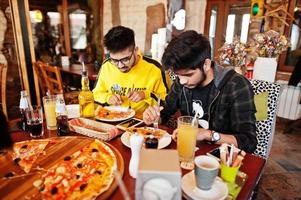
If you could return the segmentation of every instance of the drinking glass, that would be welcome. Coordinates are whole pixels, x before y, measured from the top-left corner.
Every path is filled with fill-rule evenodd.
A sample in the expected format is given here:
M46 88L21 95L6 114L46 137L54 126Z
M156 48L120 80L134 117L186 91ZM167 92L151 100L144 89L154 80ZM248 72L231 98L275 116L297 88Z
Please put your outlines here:
M198 130L198 124L197 120L193 120L193 116L182 116L178 118L178 125L177 144L177 148L180 160L181 165L180 163L181 168L190 170L194 168L194 158L196 142L196 138Z
M56 114L55 110L56 106L56 95L50 95L48 96L44 96L43 99L44 108L46 121L47 129L50 130L56 130L57 128Z
M28 129L29 127L30 136L35 138L37 137L41 137L43 134L43 114L42 107L40 106L33 106L32 108L28 109L26 109L25 113L27 121Z

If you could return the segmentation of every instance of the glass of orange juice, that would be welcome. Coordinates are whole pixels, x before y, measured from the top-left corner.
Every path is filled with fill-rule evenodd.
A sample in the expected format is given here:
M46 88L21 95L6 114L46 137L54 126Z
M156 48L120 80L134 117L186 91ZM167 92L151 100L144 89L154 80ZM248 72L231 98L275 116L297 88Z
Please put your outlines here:
M193 120L193 116L182 116L177 119L178 123L177 130L178 128L177 139L177 148L181 164L180 165L182 168L190 170L194 168L194 159L196 142L196 138L198 130L198 124L197 120Z
M51 95L47 96L44 96L43 99L44 110L46 122L47 128L49 130L55 130L57 129L56 125L57 123L56 118L56 114L55 110L56 106L56 95Z

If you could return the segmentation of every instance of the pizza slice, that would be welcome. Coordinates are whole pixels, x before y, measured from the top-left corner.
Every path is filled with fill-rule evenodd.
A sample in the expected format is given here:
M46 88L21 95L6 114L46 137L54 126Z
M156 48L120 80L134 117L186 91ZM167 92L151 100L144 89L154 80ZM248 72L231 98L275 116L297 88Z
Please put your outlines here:
M150 127L130 127L132 128L128 128L127 131L128 133L129 131L130 135L136 133L140 134L141 135L145 138L151 135L153 135L155 138L160 139L164 136L166 132L164 130L152 128Z
M14 144L13 149L12 157L14 162L18 165L27 173L30 171L34 163L37 159L39 155L43 152L49 142L49 140L28 140L30 141L25 141L16 143Z
M117 169L117 161L114 153L107 145L97 140L95 141L69 156L67 156L48 170L42 177L34 182L34 186L38 188L43 199L94 199L109 188L114 180L114 176L113 172Z

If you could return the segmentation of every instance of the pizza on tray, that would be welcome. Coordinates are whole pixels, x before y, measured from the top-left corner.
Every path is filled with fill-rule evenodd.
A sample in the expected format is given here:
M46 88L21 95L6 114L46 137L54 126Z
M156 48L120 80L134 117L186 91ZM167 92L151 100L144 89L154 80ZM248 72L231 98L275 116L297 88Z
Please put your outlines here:
M98 118L106 119L111 120L125 118L129 117L132 113L132 110L121 110L119 111L114 109L110 109L100 106L99 105L95 111L95 116Z
M164 130L152 128L150 127L130 127L132 128L128 128L127 131L130 135L133 134L137 133L141 135L145 138L151 135L153 135L155 138L160 139L167 133Z
M31 169L34 163L37 159L40 154L44 152L44 150L49 142L51 140L45 139L43 140L32 140L15 143L13 147L12 158L15 164L19 165L26 173L30 172Z
M114 179L114 172L117 168L117 161L114 152L105 144L96 139L95 141L84 147L81 150L77 151L71 155L65 157L45 172L39 179L34 181L33 185L38 189L43 199L94 199L99 195L108 190Z

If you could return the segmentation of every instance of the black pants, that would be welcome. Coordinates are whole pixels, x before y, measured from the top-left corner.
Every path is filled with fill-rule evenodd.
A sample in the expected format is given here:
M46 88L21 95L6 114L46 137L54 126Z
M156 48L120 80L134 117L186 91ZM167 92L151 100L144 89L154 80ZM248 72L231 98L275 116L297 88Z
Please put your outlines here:
M301 79L301 57L299 57L298 61L295 67L289 80L288 85L290 85L297 86Z

